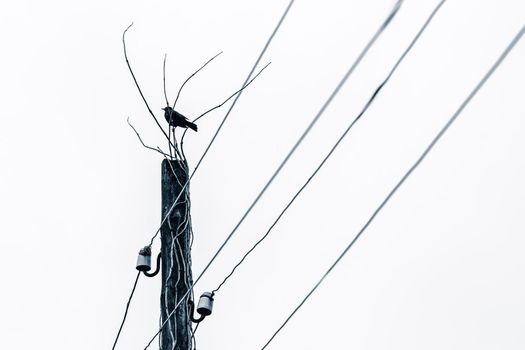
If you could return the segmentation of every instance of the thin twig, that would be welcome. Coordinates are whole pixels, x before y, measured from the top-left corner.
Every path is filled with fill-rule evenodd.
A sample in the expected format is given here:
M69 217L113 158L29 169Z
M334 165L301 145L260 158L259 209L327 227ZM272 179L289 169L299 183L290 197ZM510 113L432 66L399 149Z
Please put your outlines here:
M176 133L175 132L176 128L174 127L172 128L174 145L175 158L182 161L183 159L181 153L180 153L176 137Z
M194 123L207 114L221 107L236 95L242 91L247 87L271 64L271 62L269 62L251 79L241 88L235 92L225 100L221 103L203 113L196 118L192 120L192 123ZM184 152L183 143L185 135L186 135L187 129L183 132L183 134L181 138L181 149L182 155L184 160L186 160L185 154Z
M175 146L173 149L174 152L177 148L176 142L177 143L175 136L175 128L172 128L170 124L168 131L169 129L169 134L170 140L173 132L173 142ZM172 155L172 149L170 146L170 155ZM175 153L175 158L177 157L177 153ZM173 155L172 158L170 159L173 159Z
M128 125L131 127L137 136L142 145L146 148L157 152L161 154L166 157L172 157L168 154L167 154L160 149L160 147L155 148L147 145L144 143L140 135L133 125L131 123L128 116L127 121Z
M168 142L169 149L170 159L173 159L173 154L171 144L172 143L171 140L171 130L170 132L171 126L168 126L168 131L169 131L168 135L169 139L168 137L169 144Z
M167 97L166 86L166 63L167 53L165 53L163 64L163 87L164 95L166 103L166 106L169 106L169 102Z
M124 53L125 59L130 72L137 88L149 112L153 118L157 125L164 135L169 142L170 142L169 138L165 131L157 119L149 106L149 105L142 92L135 76L130 65L127 54L125 39L126 32L130 29L133 24L132 22L124 31L122 37Z
M220 108L222 106L226 103L236 95L242 91L247 87L271 64L271 62L270 62L264 66L248 83L241 88L235 92L220 104L208 110L200 115L191 122L195 122L197 121L205 115L211 112L216 109Z
M179 98L181 92L186 83L194 76L205 67L213 60L224 52L221 51L210 59L198 69L187 78L181 86L178 92L172 108L175 109L176 104Z
M167 97L166 84L166 63L167 53L165 53L163 64L163 87L164 95L166 103L166 106L169 106L169 102ZM173 157L172 153L171 140L171 127L172 126L168 125L168 143L170 158L171 160Z

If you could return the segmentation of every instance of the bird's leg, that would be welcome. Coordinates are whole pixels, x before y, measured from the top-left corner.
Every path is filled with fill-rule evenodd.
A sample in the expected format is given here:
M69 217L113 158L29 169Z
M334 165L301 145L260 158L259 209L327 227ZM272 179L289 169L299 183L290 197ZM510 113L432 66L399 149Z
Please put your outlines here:
M173 159L172 149L171 134L171 129L172 129L170 125L168 125L169 130L168 131L168 142L170 158Z

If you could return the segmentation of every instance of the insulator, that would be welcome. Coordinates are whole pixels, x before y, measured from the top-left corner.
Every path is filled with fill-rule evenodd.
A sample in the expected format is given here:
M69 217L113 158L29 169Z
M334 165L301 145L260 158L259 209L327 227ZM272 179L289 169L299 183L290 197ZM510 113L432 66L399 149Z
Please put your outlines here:
M139 252L137 260L136 269L140 271L147 271L151 270L151 250L149 249L144 248Z
M209 316L212 312L214 299L213 298L213 294L208 292L204 292L201 296L197 307L197 311L200 315L205 316Z

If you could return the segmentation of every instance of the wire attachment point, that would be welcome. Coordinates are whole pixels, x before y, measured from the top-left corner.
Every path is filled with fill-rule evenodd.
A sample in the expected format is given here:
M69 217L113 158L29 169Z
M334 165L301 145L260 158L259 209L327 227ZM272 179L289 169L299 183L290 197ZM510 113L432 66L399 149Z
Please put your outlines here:
M140 250L138 254L136 268L138 271L145 272L151 270L151 249L148 245Z
M192 322L197 323L201 322L205 317L211 315L212 312L214 299L213 298L214 294L209 292L204 292L201 296L197 307L197 311L200 315L199 319L194 317L194 304L192 300L188 300L189 306L189 312Z
M151 246L146 246L140 250L138 255L136 269L141 272L148 277L153 277L158 274L160 270L160 266L161 254L159 253L157 257L156 268L154 272L151 273L147 272L151 270Z

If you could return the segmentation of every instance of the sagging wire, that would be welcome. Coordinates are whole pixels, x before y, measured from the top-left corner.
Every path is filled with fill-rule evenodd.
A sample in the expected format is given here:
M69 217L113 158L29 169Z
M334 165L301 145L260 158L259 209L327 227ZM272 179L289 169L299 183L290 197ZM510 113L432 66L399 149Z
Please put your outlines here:
M397 2L385 21L384 21L346 73L333 91L305 130L285 157L271 177L248 208L234 228L206 266L197 281L209 267L240 226L280 172L296 150L311 130L335 97L345 83L357 67L368 51L390 22L399 9L402 2L402 0Z
M352 121L338 139L327 154L307 180L299 189L283 209L264 235L247 251L224 279L212 292L216 293L236 271L236 270L256 248L261 243L265 240L282 217L302 192L310 183L334 152L353 127L361 118L375 100L379 93L388 82L406 56L411 50L443 4L444 4L446 0L442 0L434 9L407 47L403 52L389 72L386 77L378 86L357 116Z
M421 163L436 144L446 132L452 124L471 100L490 77L524 34L525 30L525 25L524 25L489 70L483 77L444 126L437 134L419 157L408 170L380 204L354 238L350 242L314 286L306 295L298 305L289 315L261 349L264 350L295 314L304 304L307 300L315 291L330 273L348 252L354 244L365 231L371 223L392 197L414 171Z
M387 17L382 23L346 73L315 116L306 129L281 163L270 179L266 184L240 220L222 244L202 271L186 294L190 293L219 254L248 215L281 170L321 116L359 64L371 47L396 15L402 4L403 0L398 0ZM160 333L165 325L165 322L144 348L146 350ZM176 305L171 313L172 315L182 303L186 296L183 296ZM293 2L292 1L284 14L286 14ZM197 170L197 166L194 171ZM283 18L281 18L281 23Z
M127 302L123 319L120 326L113 344L112 349L113 350L115 349L117 343L122 330L128 313L129 307L135 291L141 272L142 271L138 271L136 278L134 282L133 287Z

